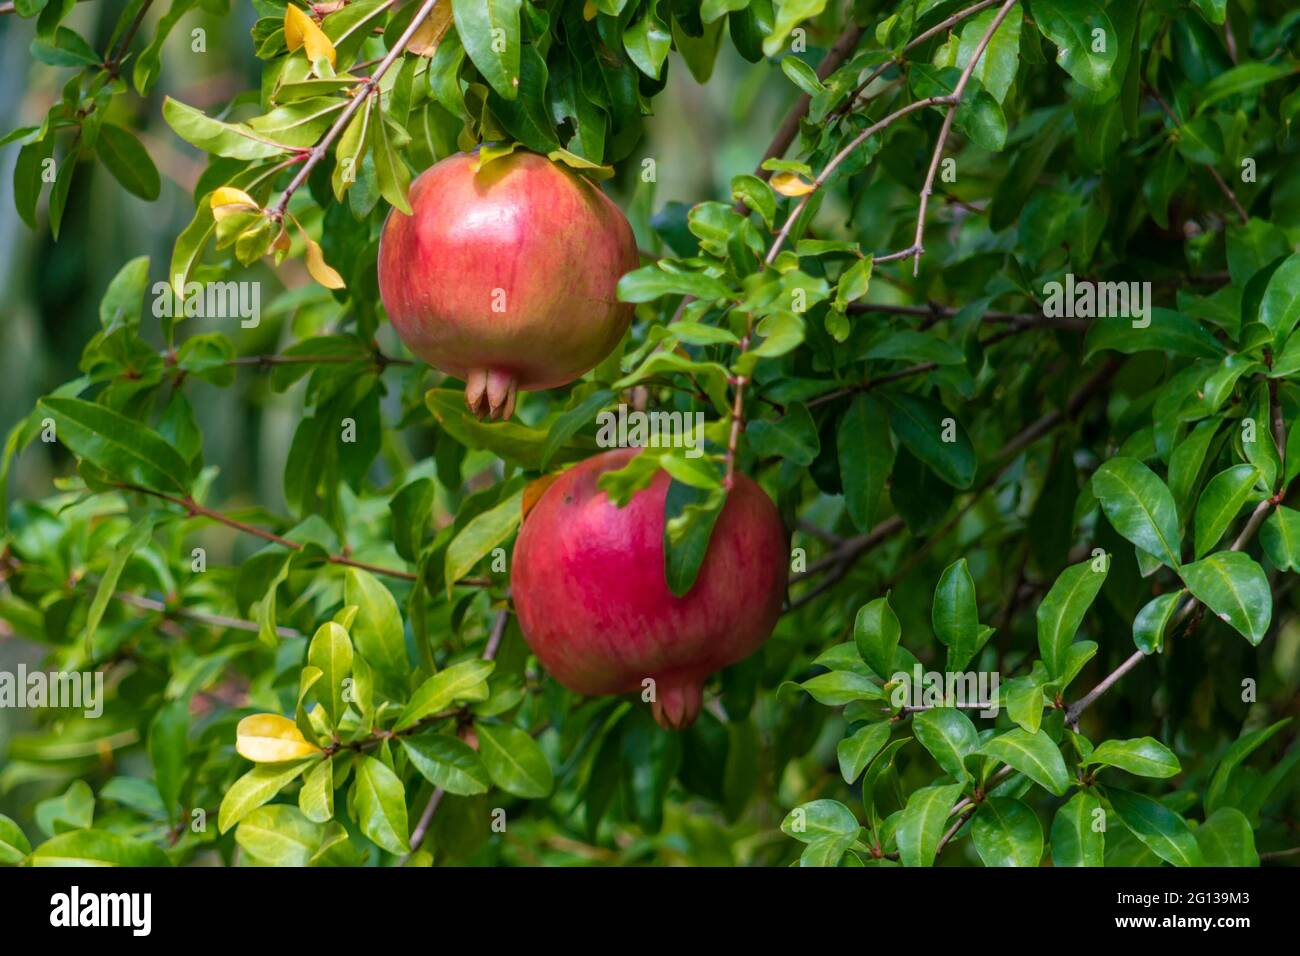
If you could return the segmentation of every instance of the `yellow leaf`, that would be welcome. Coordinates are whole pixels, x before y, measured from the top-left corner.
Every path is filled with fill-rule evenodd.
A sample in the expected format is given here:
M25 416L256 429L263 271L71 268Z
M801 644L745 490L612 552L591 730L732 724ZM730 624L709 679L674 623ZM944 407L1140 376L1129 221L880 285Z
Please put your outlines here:
M774 190L787 197L796 197L805 195L814 191L816 187L812 184L807 182L798 175L790 172L777 172L771 177L770 184Z
M305 46L308 60L314 62L323 56L332 66L336 64L336 53L332 43L310 16L299 8L289 4L286 8L284 27L286 45L291 52Z
M230 215L241 212L256 211L260 208L255 200L245 192L236 188L228 186L216 188L211 194L209 204L215 220L220 221Z
M584 20L589 22L597 16L598 10L592 0L587 0L585 1L582 13Z
M518 147L517 143L511 142L503 144L498 143L492 144L483 144L476 153L476 160L475 173L481 171L483 167L496 160L512 154Z
M331 289L340 289L345 288L345 284L340 274L325 262L321 248L318 243L308 237L304 233L304 241L306 246L305 257L307 268L313 279L326 288Z
M237 752L245 758L257 763L271 763L297 760L320 752L320 748L306 740L293 720L274 714L259 714L246 717L237 724Z
M407 46L408 51L421 56L433 56L438 45L449 29L453 21L451 3L446 0L440 0L413 35Z

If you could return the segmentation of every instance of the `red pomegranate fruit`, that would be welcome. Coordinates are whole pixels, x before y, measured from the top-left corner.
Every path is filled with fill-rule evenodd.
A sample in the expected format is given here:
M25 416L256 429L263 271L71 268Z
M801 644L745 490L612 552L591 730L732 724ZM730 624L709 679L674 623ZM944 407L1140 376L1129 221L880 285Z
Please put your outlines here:
M696 583L684 597L671 594L664 571L664 504L671 479L664 471L620 509L596 484L602 473L623 467L639 449L617 449L590 458L558 476L527 514L514 551L511 592L523 635L543 666L565 687L583 695L599 695L641 691L647 678L654 680L653 713L660 726L682 730L694 721L701 706L703 685L710 674L753 653L769 637L780 614L787 576L787 537L775 505L755 482L739 474L718 518Z
M519 151L479 167L476 155L458 154L442 160L416 178L408 194L413 216L392 210L383 229L377 263L381 299L399 337L415 355L438 369L465 380L467 403L479 417L510 418L518 389L540 390L568 383L592 368L616 346L630 323L633 306L616 300L618 278L639 265L636 242L629 224L617 206L589 180L537 154Z

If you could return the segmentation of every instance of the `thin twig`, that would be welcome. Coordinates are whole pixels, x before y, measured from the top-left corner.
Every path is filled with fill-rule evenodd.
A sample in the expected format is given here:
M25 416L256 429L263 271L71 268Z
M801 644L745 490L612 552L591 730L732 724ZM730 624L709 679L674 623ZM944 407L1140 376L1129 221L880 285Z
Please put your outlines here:
M295 191L305 183L313 168L324 158L335 139L340 135L362 103L377 91L382 77L397 59L402 55L411 39L422 24L428 17L439 0L425 0L393 47L359 88L321 140L307 152L307 158L286 188L280 200L267 210L268 217L274 221L281 220Z
M1232 206L1243 224L1248 223L1249 217L1247 212L1240 202L1235 193L1212 164L1207 164L1206 167L1221 192ZM1175 112L1154 87L1148 87L1147 91L1172 123L1175 129L1181 128L1182 124Z
M924 230L928 202L946 142L952 128L957 108L972 75L993 36L1018 0L1005 0L980 40L948 99L949 107L939 134L920 196L917 224L912 249L914 276L918 275L920 258L924 253Z

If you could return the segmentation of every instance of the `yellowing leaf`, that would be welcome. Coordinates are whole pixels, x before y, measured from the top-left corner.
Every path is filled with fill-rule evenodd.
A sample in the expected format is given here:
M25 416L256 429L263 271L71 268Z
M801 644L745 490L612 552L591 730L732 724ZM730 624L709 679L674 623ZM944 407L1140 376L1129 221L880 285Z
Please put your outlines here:
M481 171L483 167L496 160L509 155L517 149L518 143L505 143L484 144L477 150L475 172Z
M299 226L305 246L305 260L308 271L314 280L326 288L331 289L340 289L345 288L345 284L340 274L326 263L320 246L305 233L300 224Z
M336 53L332 43L316 23L301 9L290 4L286 8L284 27L286 45L291 52L304 46L309 60L313 62L323 57L333 66L336 61Z
M598 15L598 10L593 1L594 0L586 0L582 11L583 19L588 22L594 19Z
M233 213L255 211L260 208L255 200L245 192L236 188L228 186L216 188L211 194L209 204L215 220L220 221Z
M275 714L257 714L242 719L237 726L237 752L242 756L256 763L276 763L301 759L320 752L320 748L306 740L294 721Z
M796 197L805 195L814 191L816 187L812 184L807 182L795 173L787 172L778 172L771 177L770 184L774 190L787 197Z
M446 0L440 0L413 35L407 46L408 51L421 56L433 56L438 45L452 24L452 4Z

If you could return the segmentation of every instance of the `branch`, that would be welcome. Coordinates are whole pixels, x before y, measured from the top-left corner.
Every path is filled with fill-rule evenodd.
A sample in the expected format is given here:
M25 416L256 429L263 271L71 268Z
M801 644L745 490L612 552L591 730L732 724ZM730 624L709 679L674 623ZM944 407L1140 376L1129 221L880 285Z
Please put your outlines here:
M982 313L981 320L1000 324L1029 325L1045 328L1057 328L1072 331L1085 331L1088 327L1088 320L1065 317L1050 317L1034 312L1016 312L989 310ZM957 315L962 310L933 303L925 306L899 305L881 303L855 302L847 307L846 312L850 314L877 313L926 317L929 324ZM876 258L874 262L882 261Z
M304 545L263 528L249 524L217 510L200 504L189 495L181 497L126 483L117 483L117 488L148 495L184 508L190 517L203 517L239 531L281 546L292 551L302 551ZM403 570L384 567L356 560L344 554L331 554L326 559L329 563L356 568L375 574L416 582L420 578L414 573ZM456 583L463 585L485 587L491 585L490 579L476 578L466 578Z
M1213 165L1207 164L1207 169L1222 193L1232 206L1243 224L1248 223L1249 219L1248 214L1233 191ZM1147 91L1153 98L1172 123L1175 129L1181 128L1181 122L1170 106L1154 87L1148 86Z
M410 838L410 852L401 861L403 865L410 859L423 843L438 807L445 794L443 787L436 787L424 809ZM508 625L509 609L503 609L498 612L486 646L482 656L483 660L493 660Z
M111 77L117 78L132 41L152 4L153 0L144 0L134 17L122 36L111 59L106 61L105 68Z
M282 219L293 193L306 182L313 168L324 158L333 142L341 133L361 105L378 90L380 81L389 68L404 52L412 37L431 13L438 0L425 0L393 47L379 63L369 78L359 85L355 94L322 139L306 153L307 158L287 187L280 200L267 211L268 218L278 222Z
M926 213L935 178L945 145L953 124L956 111L968 83L993 36L1017 0L1005 0L979 42L949 98L949 107L939 134L921 193L915 234L912 248L906 251L913 256L913 276L919 274L919 261L924 252L924 232Z
M949 28L983 10L996 4L1000 0L982 0L974 5L951 16L918 35L904 46L902 52L906 53ZM830 114L828 122L848 113L857 106L857 100L864 90L890 67L904 65L900 56L888 60L879 66L855 87L853 91L843 104Z

